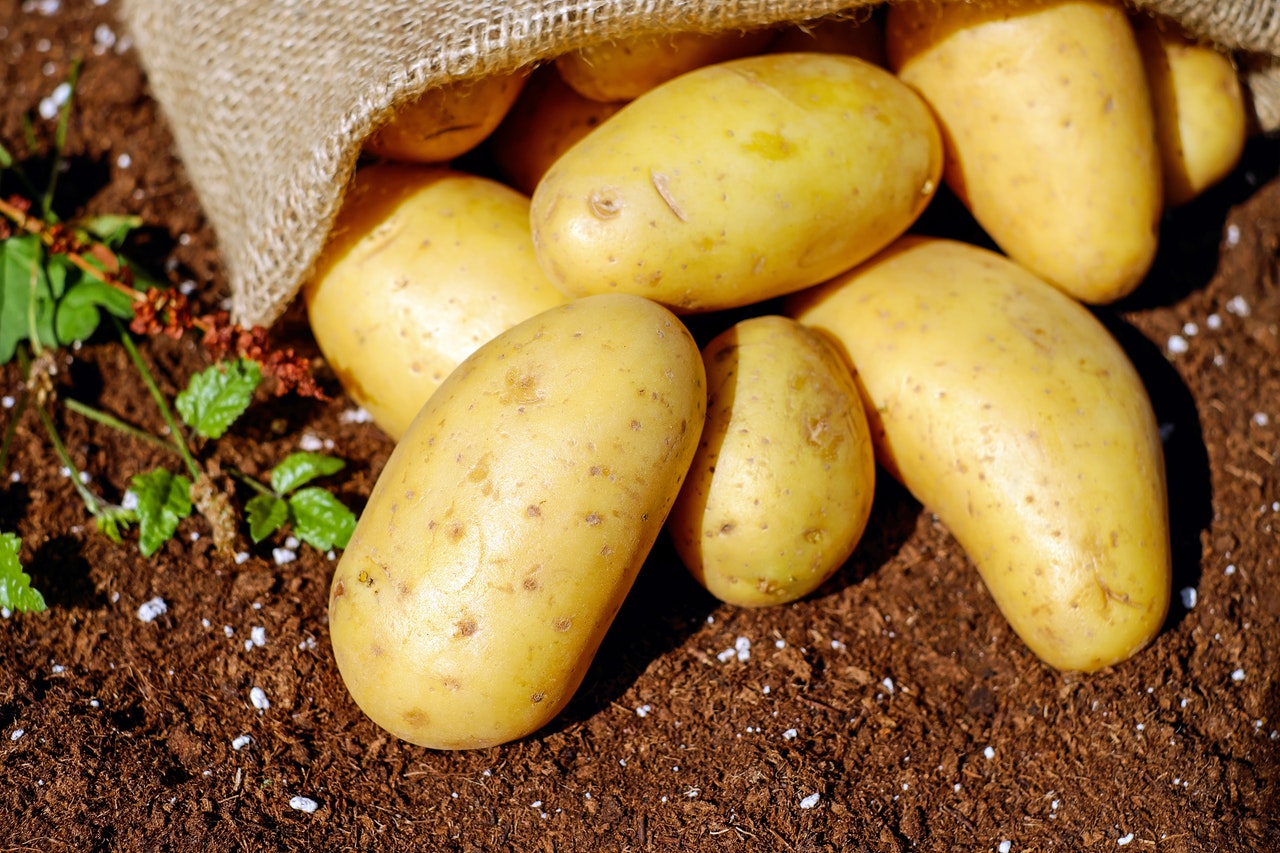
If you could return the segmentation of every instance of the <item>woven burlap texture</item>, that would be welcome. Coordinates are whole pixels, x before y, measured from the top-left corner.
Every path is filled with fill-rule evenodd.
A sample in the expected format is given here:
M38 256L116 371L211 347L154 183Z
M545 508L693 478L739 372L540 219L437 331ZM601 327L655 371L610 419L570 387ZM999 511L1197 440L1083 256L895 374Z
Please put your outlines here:
M215 233L229 279L235 320L249 324L270 324L282 314L307 277L321 249L366 136L399 105L440 84L530 66L586 44L631 35L678 30L712 32L817 18L870 3L866 0L492 0L124 0L123 13L154 92L173 131L178 152ZM1146 0L1138 5L1171 16L1195 34L1231 50L1252 53L1251 72L1265 81L1255 89L1256 111L1265 128L1280 126L1274 58L1280 55L1280 0Z

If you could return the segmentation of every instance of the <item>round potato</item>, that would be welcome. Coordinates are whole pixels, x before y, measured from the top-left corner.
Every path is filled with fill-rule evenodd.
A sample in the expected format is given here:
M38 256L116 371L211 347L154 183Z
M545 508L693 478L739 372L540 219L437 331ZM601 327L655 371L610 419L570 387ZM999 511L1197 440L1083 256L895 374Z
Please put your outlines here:
M375 131L365 142L365 151L398 162L418 164L434 164L447 162L473 149L492 133L514 103L526 81L527 73L493 75L477 80L466 80L429 90L416 100L399 107L389 122Z
M850 56L792 53L751 57L691 71L634 100L567 151L546 174L533 195L531 218L538 260L556 286L572 296L618 291L647 296L679 312L704 311L745 305L816 284L870 256L909 227L935 193L941 169L941 140L927 106L908 88L885 70Z
M1134 22L1152 94L1157 134L1163 169L1166 205L1174 206L1185 203L1225 177L1239 162L1249 131L1241 84L1232 59L1210 44L1196 42L1177 29L1174 23L1141 15Z
M1059 669L1093 671L1127 659L1153 639L1166 617L1171 585L1170 536L1163 452L1155 418L1143 383L1123 350L1096 318L1080 304L999 254L954 241L907 237L857 269L789 300L788 314L836 339L855 368L879 461L927 507L940 517L969 555L1012 628L1041 659Z
M528 198L494 181L438 168L382 164L358 170L313 275L303 291L314 338L352 400L364 407L383 430L397 439L441 381L472 351L514 324L565 301L563 295L545 278L534 256L529 226Z
M1133 31L1123 7L1108 0L984 0L980 3L925 1L890 4L885 38L891 66L931 104L947 141L945 180L1003 252L1081 301L1097 304L1114 301L1136 289L1153 262L1162 207L1162 182L1150 95Z
M544 67L536 72L507 116L491 136L490 145L497 168L515 188L531 195L544 174L565 151L623 106L624 102L600 102L583 97L566 84L552 67Z
M689 32L661 34L600 43L556 57L554 66L566 83L585 98L603 102L628 101L677 76L700 67L754 54L764 49L775 34L770 29L745 32L731 31L711 34Z
M674 544L687 568L710 592L723 601L744 607L788 603L813 591L848 559L867 525L874 493L875 463L866 418L852 375L840 356L822 337L784 316L763 316L741 321L713 339L703 351L709 394L708 412L699 448L667 524Z
M386 462L333 577L329 606L330 632L337 665L353 699L373 721L401 739L437 749L481 748L525 736L552 720L574 693L663 524L693 458L705 414L705 376L697 344L673 314L642 298L619 294L585 299L546 311L503 333L464 361L429 400Z

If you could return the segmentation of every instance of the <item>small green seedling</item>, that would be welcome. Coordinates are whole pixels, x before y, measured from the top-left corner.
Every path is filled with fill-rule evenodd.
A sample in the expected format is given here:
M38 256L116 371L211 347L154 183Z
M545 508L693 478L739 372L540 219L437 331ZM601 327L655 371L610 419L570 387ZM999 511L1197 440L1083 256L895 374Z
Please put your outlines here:
M356 524L356 516L331 493L319 487L304 485L314 479L335 473L346 466L340 458L310 452L296 452L287 457L271 471L271 490L252 480L245 480L260 492L245 505L251 536L256 544L287 524L299 539L321 550L327 550L334 547L345 548Z

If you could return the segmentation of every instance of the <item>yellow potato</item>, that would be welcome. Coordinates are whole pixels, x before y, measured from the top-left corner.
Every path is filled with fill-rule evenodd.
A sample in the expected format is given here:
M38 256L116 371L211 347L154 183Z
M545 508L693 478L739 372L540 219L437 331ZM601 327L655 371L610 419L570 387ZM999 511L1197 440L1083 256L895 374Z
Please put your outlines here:
M1165 200L1169 206L1182 205L1225 177L1240 160L1248 133L1247 117L1240 82L1232 59L1209 44L1194 42L1171 23L1146 16L1133 20L1152 93L1157 134L1163 168Z
M404 433L419 408L456 365L479 346L519 322L566 300L545 277L534 256L529 227L528 198L496 182L443 169L385 164L358 170L314 273L303 292L314 337L351 399L366 409L380 427L395 439Z
M822 337L784 316L761 316L739 322L712 340L703 351L709 396L708 411L700 445L667 525L674 544L688 570L715 596L733 605L756 606L784 603L809 594L836 571L852 553L869 519L874 491L875 463L866 417L852 375L835 350Z
M770 29L746 32L731 31L711 34L687 32L662 34L601 43L562 55L553 63L566 83L585 98L603 102L628 101L677 76L700 67L758 53L768 44L774 34Z
M399 107L389 122L378 129L366 140L364 147L369 153L395 161L419 164L431 164L449 161L475 148L496 128L515 101L526 81L527 73L522 71L513 74L497 75L445 85L428 91L416 100Z
M353 699L373 721L401 739L437 749L481 748L523 737L552 720L574 693L662 526L691 462L705 415L705 376L696 343L674 315L649 300L610 294L571 303L546 311L505 332L470 356L433 395L387 461L333 577L329 606L330 631L337 665Z
M503 122L491 136L490 146L497 167L516 189L531 195L540 179L562 153L623 106L623 102L600 102L583 97L567 85L553 69L548 67L536 72Z
M1143 280L1154 258L1162 204L1160 168L1150 97L1136 40L1123 7L1107 0L984 0L980 2L903 2L891 4L885 29L890 65L932 105L947 143L945 179L992 238L1009 256L1081 301L1104 304L1128 294Z
M908 236L856 270L790 300L787 313L838 341L856 371L879 460L927 507L940 517L969 555L1012 628L1040 658L1059 669L1092 671L1127 659L1154 638L1166 616L1171 586L1170 538L1164 460L1156 422L1143 383L1121 348L1089 310L1001 255L961 243Z
M870 256L908 228L935 192L941 169L941 141L927 107L911 90L883 69L848 56L793 53L752 57L699 69L666 83L627 105L566 152L544 177L533 195L531 217L538 260L556 286L573 296L605 292L634 292L685 313L740 306L816 284Z
M781 30L768 46L768 50L773 53L792 52L814 52L843 54L857 57L882 67L888 64L885 50L883 26L879 19L864 13L859 17L839 17L792 25Z

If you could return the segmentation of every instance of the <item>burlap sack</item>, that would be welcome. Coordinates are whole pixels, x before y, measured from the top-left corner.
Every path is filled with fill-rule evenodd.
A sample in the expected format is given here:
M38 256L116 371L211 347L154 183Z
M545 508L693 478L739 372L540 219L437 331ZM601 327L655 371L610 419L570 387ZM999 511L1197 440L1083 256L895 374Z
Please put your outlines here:
M216 234L229 275L237 321L267 325L284 313L318 256L365 137L399 105L440 84L528 66L589 43L630 35L679 30L711 32L814 18L869 4L872 0L414 0L124 0L124 14L156 97L171 124L180 155ZM1269 131L1280 126L1280 0L1141 0L1136 5L1176 18L1192 33L1246 54L1258 121Z

